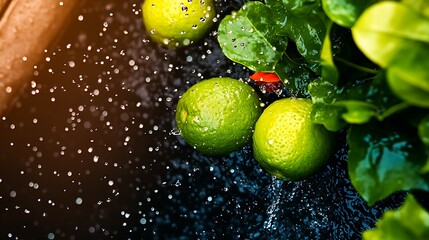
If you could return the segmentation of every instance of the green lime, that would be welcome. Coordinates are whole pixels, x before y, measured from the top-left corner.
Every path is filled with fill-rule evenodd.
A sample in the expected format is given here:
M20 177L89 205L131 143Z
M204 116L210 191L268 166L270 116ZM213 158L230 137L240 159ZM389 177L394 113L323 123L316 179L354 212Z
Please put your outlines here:
M326 164L332 154L335 145L334 134L325 129L322 125L312 123L310 117L312 106L311 100L299 98L297 99L285 98L274 102L266 108L256 123L253 138L253 146L255 159L260 163L263 168L276 177L293 181L298 181L309 177Z
M143 21L147 32L152 39L159 43L164 44L168 47L175 47L186 46L202 38L209 30L213 24L213 20L215 16L215 8L212 0L206 0L202 1L198 0L145 0L142 6Z
M189 88L182 96L178 103L176 110L176 120L177 126L183 139L201 153L212 155L222 155L240 149L251 141L253 129L256 122L262 111L260 104L259 98L254 89L245 83L235 79L229 78L214 78L201 81Z

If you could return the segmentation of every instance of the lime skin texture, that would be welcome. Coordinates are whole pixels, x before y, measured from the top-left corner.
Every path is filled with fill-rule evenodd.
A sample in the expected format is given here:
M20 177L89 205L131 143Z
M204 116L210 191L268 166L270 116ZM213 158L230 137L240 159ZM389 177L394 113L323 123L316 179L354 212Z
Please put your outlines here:
M148 34L154 41L163 45L169 48L177 48L189 45L199 40L205 36L211 28L214 22L213 20L216 14L214 5L212 0L206 0L202 1L198 0L194 0L190 1L186 0L144 0L142 7L142 15L145 28Z
M294 181L298 181L303 180L311 176L326 164L332 154L335 144L335 134L325 129L323 125L312 123L310 117L312 106L311 100L300 98L295 99L289 98L284 98L271 103L264 111L256 123L253 138L253 149L255 158L267 172L279 178Z
M203 154L214 155L224 155L239 149L246 145L251 143L254 126L262 111L259 97L252 87L241 81L230 78L213 78L198 82L187 90L182 96L177 105L176 112L176 122L182 138L190 145Z

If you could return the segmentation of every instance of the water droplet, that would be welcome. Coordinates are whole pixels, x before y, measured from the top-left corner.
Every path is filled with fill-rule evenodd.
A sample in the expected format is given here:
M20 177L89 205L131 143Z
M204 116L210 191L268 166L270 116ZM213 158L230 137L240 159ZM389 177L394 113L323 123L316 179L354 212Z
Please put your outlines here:
M83 199L79 197L75 199L77 200L75 201L77 205L81 205L83 201Z
M182 9L182 12L187 12L188 11L188 7L186 6L182 3L180 5Z
M190 45L191 41L188 39L184 39L183 41L183 45L187 46Z

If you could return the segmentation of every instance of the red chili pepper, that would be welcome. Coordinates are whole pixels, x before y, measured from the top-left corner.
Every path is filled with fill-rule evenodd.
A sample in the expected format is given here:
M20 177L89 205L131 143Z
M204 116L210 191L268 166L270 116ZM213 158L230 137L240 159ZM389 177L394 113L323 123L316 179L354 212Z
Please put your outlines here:
M255 81L269 82L271 83L275 82L279 82L280 80L280 79L277 74L273 73L263 72L255 72L254 74L250 76L250 80L251 79Z

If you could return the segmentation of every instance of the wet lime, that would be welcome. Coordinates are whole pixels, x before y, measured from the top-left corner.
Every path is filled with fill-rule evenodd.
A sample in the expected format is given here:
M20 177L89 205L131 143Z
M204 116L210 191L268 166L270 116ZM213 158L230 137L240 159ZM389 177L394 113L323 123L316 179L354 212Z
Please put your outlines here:
M143 20L146 30L151 38L157 42L165 45L168 47L177 47L186 46L202 38L209 30L213 24L213 19L215 16L215 9L212 0L197 1L197 0L192 1L174 0L145 0L142 6L142 10Z
M255 125L255 129L253 137L253 146L255 159L270 173L280 178L286 179L294 181L302 180L309 177L326 164L333 151L334 145L334 135L321 125L312 123L310 117L312 106L311 100L307 99L297 99L285 98L274 102L266 108Z
M194 85L185 92L179 101L176 110L176 120L177 126L184 140L199 151L206 154L215 155L222 155L242 148L245 144L250 143L255 124L262 111L260 104L259 98L254 89L245 83L232 78L211 78L213 79L204 80Z

